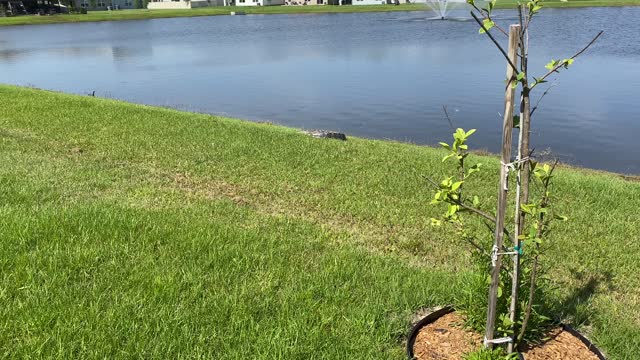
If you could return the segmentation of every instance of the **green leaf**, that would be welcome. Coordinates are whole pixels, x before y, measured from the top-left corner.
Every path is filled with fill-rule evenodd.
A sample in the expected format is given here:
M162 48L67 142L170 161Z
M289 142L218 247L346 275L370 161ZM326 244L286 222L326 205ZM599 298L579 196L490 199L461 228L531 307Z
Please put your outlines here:
M503 326L508 327L509 327L514 324L513 323L508 316L505 315L501 316L503 325Z
M564 68L567 69L574 61L574 59L563 59L561 63Z
M451 150L451 148L449 144L443 142L439 142L440 145L444 148L448 150Z
M456 156L456 154L454 153L447 155L444 157L443 156L442 162L444 162L448 160L450 158L454 156Z
M476 132L476 129L470 129L467 133L466 131L466 135L465 137L467 138Z
M479 33L482 34L489 30L493 27L495 26L495 24L492 20L488 19L484 19L483 22L483 28L481 28L479 29Z
M480 167L482 164L480 163L478 163L470 167L468 172L467 175L468 176L476 172L480 171Z
M472 202L475 207L477 207L480 203L479 197L476 195L474 195L473 198Z
M499 298L501 298L503 293L503 291L502 287L498 287L497 296Z
M460 181L453 183L451 189L453 191L455 191L461 187L463 183L463 181Z
M525 73L524 72L520 72L517 76L516 78L519 82L520 81L525 77Z
M553 60L550 61L550 62L545 65L545 68L549 70L550 70L554 69L558 62L559 61Z
M532 215L533 215L533 205L529 204L522 204L521 207L521 211L527 214Z

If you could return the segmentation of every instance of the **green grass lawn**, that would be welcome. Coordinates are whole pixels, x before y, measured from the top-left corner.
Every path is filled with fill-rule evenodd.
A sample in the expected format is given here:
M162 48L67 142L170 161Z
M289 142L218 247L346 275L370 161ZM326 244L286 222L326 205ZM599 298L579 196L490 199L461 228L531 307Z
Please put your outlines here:
M432 193L420 178L424 173L438 178L453 170L441 162L442 150L408 144L352 138L345 142L310 138L294 129L99 99L0 85L0 164L0 353L9 357L112 358L116 357L157 358L187 357L284 359L403 358L403 346L412 314L422 308L455 302L461 291L457 285L468 277L466 251L456 246L448 230L430 227L429 219L443 210L428 205ZM545 261L552 266L551 279L558 289L552 295L563 308L557 317L579 319L585 332L613 359L633 359L640 351L640 213L640 183L624 180L618 175L564 167L559 170L556 184L557 206L571 220L556 229ZM483 157L487 170L475 183L489 207L495 200L498 159Z
M23 16L0 18L0 26L84 22L127 20L135 20L157 18L190 17L201 16L229 15L230 11L242 11L248 14L300 14L323 13L379 12L402 11L426 11L426 4L403 4L398 6L390 5L335 6L274 6L252 7L209 7L184 10L150 10L144 9L112 11L92 11L84 15ZM640 5L640 0L571 0L564 2L557 0L546 0L545 7L563 8L572 7L630 6ZM512 8L517 4L517 0L498 0L496 8Z

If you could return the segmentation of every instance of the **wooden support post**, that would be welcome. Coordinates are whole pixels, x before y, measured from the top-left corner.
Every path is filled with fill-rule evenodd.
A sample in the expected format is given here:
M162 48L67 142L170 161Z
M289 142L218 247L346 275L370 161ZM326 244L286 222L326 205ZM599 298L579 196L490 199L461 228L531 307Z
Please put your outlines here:
M505 94L505 104L503 124L503 133L501 157L500 178L498 192L498 204L496 218L495 238L494 247L498 252L497 259L493 265L491 276L491 282L489 292L489 303L487 313L487 319L485 337L485 346L492 349L495 329L495 322L497 314L496 310L501 264L501 257L499 254L503 248L506 210L507 206L508 182L508 177L509 169L505 164L510 164L512 142L513 120L515 89L511 86L511 82L515 80L517 75L510 63L507 67L507 82ZM509 37L508 56L512 64L517 65L518 60L517 53L521 29L520 25L511 25L509 29Z
M515 248L521 249L522 245L519 237L522 233L526 225L524 213L520 209L520 204L527 204L529 200L529 173L530 171L529 160L520 163L518 169L515 214L515 222L513 243ZM518 147L518 160L526 159L530 154L529 148L530 130L530 102L528 82L525 76L523 83L520 104L520 123ZM516 323L518 312L518 292L520 284L520 254L516 254L513 258L513 269L510 312L510 319L513 324L513 329L512 342L508 343L507 352L511 353L515 351L518 330ZM522 56L520 67L521 71L528 75L527 55L528 51L527 34L521 34L520 47L520 52ZM521 12L526 15L526 5L523 5ZM522 30L526 33L528 29Z

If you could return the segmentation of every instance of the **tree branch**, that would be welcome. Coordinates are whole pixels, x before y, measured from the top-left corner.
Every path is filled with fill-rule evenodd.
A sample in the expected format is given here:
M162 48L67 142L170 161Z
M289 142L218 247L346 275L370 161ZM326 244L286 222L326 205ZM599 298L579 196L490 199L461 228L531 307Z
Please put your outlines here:
M496 219L490 215L474 207L465 204L458 200L453 199L449 198L454 204L459 206L480 216L491 222L496 223ZM432 184L436 189L440 189L440 186L434 181L428 177L427 176L423 176L426 180Z
M451 119L448 112L446 105L443 105L443 110L447 120L450 126L451 130L455 132L455 128L454 127Z
M517 340L519 342L523 340L530 318L536 289L537 273L539 266L539 250L535 254L531 271L530 280L530 286L528 300L521 328ZM549 201L548 189L551 176L555 170L559 160L556 159L549 173L549 177L543 183L544 194L541 200L540 205L541 208L547 208ZM543 230L545 226L544 213L540 213L537 223L536 238L541 238ZM540 245L536 243L536 249L539 249Z
M506 36L508 37L508 33L503 29L494 21L493 20L489 14L484 15L484 12L475 5L475 3L471 3L471 6L483 16L483 18L485 18L493 22L494 22L495 27Z
M539 105L542 100L555 85L556 84L552 84L549 88L546 89L542 95L538 100L533 108L530 113L530 116L534 115L533 114L537 109Z
M490 215L474 207L467 205L463 203L458 200L451 199L456 205L461 206L461 207L478 215L491 222L496 223L496 219Z
M518 74L519 72L518 68L515 66L509 57L506 52L502 47L486 28L480 19L476 16L474 12L472 10L471 14L474 19L481 27L485 32L485 33L496 46L503 55L509 64L513 69L514 70L514 74ZM510 83L512 79L508 79Z
M544 80L549 76L554 73L563 66L566 64L563 62L561 62L553 68L548 72L536 81L530 88L530 90L531 90L537 86L540 82L540 81ZM579 56L584 52L592 45L593 45L598 38L602 35L604 31L601 30L586 46L569 58L570 59L574 59Z

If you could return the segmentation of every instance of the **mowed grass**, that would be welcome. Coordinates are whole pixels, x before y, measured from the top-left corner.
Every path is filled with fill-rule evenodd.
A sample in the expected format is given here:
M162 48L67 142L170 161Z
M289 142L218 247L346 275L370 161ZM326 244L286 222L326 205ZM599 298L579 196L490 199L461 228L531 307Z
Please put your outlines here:
M120 357L306 358L401 358L412 314L426 307L455 302L468 275L466 250L456 245L449 230L431 227L428 220L443 210L428 205L432 193L420 176L440 177L454 170L441 162L441 150L407 144L352 138L345 142L310 138L294 129L112 101L0 85L3 108L0 114L0 329L0 352L9 357ZM562 167L556 181L557 206L571 221L556 228L544 262L550 265L554 299L560 306L559 319L573 319L613 359L634 359L640 351L640 243L639 184L616 175ZM489 208L495 200L498 161L490 157L474 157L488 168L474 184Z
M279 6L209 7L181 10L161 10L133 9L114 11L90 11L86 14L82 14L42 16L21 16L0 18L0 26L45 24L129 20L137 20L159 18L229 15L232 11L250 14L299 14L332 13L388 12L407 11L426 11L428 7L424 4L413 4L389 5L330 6L326 5L308 6ZM629 6L635 6L640 5L640 0L571 0L567 1L553 0L544 1L544 7L555 8ZM516 6L518 0L498 0L495 8L512 8Z

